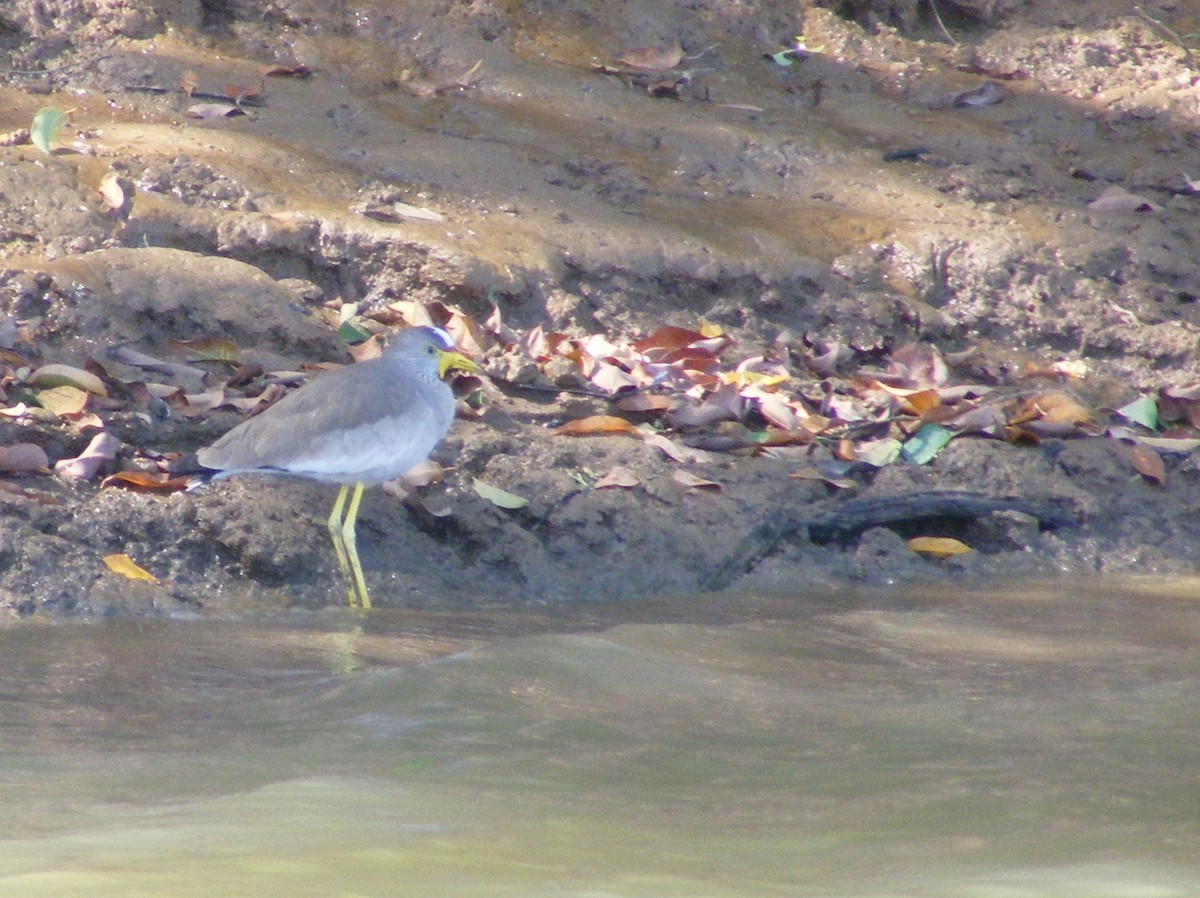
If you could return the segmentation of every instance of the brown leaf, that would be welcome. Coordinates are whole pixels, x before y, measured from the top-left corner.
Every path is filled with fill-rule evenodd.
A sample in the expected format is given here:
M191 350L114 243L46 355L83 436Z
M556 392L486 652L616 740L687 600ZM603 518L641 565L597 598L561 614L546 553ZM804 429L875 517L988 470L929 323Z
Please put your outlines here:
M718 483L704 478L682 469L676 469L672 475L673 481L691 491L703 490L704 491L720 491L722 486Z
M628 421L620 417L608 415L595 415L569 421L552 431L555 435L578 436L623 434L638 435L638 429Z
M922 415L939 407L942 401L939 391L934 389L924 389L909 395L902 400L902 406L906 412L918 415Z
M817 480L840 489L856 489L859 483L851 478L839 478L824 474L816 468L811 466L805 466L794 471L788 475L790 479Z
M309 77L312 73L310 68L302 63L297 62L288 64L277 64L266 66L260 68L260 75L264 77L282 77L305 78Z
M165 474L132 470L117 472L103 479L100 484L101 488L116 487L127 487L137 491L158 492L176 492L186 490L191 478L184 476L176 476L172 477Z
M1068 436L1077 433L1082 425L1094 423L1094 414L1072 395L1059 391L1049 391L1027 398L1008 423L1014 426L1018 425L1041 436Z
M8 446L0 446L0 472L11 473L45 472L49 466L49 460L45 452L41 447L31 443L18 443Z
M665 411L671 407L673 401L670 397L659 394L652 394L641 392L628 396L622 397L615 402L616 407L622 411L633 413L641 413Z
M859 460L856 448L854 443L849 437L843 437L838 443L834 450L834 454L837 459L843 461L854 462Z
M654 433L644 438L645 443L658 449L665 455L672 460L679 463L687 463L701 460L706 457L700 452L690 447L679 445L661 434Z
M426 459L415 466L399 478L402 487L408 492L418 488L441 482L444 478L446 470L443 466L430 459Z
M892 353L888 366L889 373L902 379L904 386L920 390L942 386L949 379L949 372L940 352L935 347L928 344L912 343L898 349Z
M702 333L685 328L667 325L659 328L647 337L633 342L632 347L641 353L649 353L653 350L664 352L674 352L706 339Z
M662 72L672 69L682 60L684 53L680 44L676 42L672 44L631 49L616 58L616 62L629 68L650 72Z
M246 100L251 100L256 99L260 93L259 87L240 85L232 83L224 84L223 91L224 94L236 103L240 103Z
M631 469L619 465L614 467L593 484L593 489L620 488L631 488L640 485L641 481Z
M486 331L479 324L474 317L461 313L454 313L450 319L446 321L443 327L451 336L459 350L478 359L483 357L490 343L486 335Z
M1138 443L1130 445L1121 443L1123 451L1132 467L1145 478L1157 486L1164 486L1167 478L1166 470L1161 456L1158 451L1148 446Z

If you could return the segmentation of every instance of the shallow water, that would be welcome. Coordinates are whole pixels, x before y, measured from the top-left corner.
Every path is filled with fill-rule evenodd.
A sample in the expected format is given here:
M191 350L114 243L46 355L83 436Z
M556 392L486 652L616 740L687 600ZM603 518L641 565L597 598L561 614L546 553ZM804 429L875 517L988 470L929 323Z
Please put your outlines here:
M309 615L264 619L13 626L0 637L0 896L384 895L461 896L1180 896L1200 894L1200 590L1193 584L1140 583L1121 587L970 595L898 593L663 603L590 611L586 621L522 616Z

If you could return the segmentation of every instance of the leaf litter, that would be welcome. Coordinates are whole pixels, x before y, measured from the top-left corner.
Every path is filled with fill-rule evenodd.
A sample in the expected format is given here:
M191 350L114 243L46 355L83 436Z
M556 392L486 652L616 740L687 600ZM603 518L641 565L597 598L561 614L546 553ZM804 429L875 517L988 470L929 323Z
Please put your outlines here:
M403 301L341 321L365 333L359 355L378 353L377 329L427 324L445 328L494 380L567 396L580 394L609 403L609 412L572 418L553 430L556 436L584 438L633 437L677 466L670 479L691 494L721 491L721 483L690 469L732 451L795 459L790 478L817 480L838 491L856 488L865 471L899 463L930 464L952 439L971 437L1035 446L1045 439L1106 437L1134 475L1161 487L1169 480L1164 457L1200 452L1200 384L1168 385L1154 394L1132 395L1117 410L1093 406L1080 395L1088 368L1074 359L1050 360L1033 368L979 378L976 365L963 366L972 375L957 383L960 354L949 359L932 344L912 343L886 353L782 335L767 347L744 347L713 323L665 324L645 334L563 333L542 325L523 332L506 325L498 307L483 321L440 302ZM0 358L0 389L18 391L0 414L17 421L37 411L26 399L44 403L70 427L79 427L89 401L106 402L94 424L103 428L103 416L118 413L199 418L222 406L251 413L281 397L302 378L294 372L268 372L243 362L240 347L216 336L172 343L184 364L116 346L108 355L116 362L166 378L160 383L112 378L96 362L84 367L27 363L18 352ZM0 447L0 474L55 473L88 481L109 470L101 486L161 492L185 489L189 479L170 472L176 457L125 445L102 429L79 456L54 461L32 443ZM499 509L526 508L528 499L475 477L473 492ZM634 489L642 484L637 473L619 464L591 482L593 489ZM942 558L972 550L958 541L930 537L910 544L914 551ZM467 378L476 397L487 393L479 378Z

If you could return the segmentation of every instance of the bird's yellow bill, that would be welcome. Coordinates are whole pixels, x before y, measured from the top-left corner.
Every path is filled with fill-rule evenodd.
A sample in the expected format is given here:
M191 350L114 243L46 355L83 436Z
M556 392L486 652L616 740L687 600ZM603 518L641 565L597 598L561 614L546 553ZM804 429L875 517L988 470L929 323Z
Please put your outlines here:
M441 351L438 365L439 377L444 378L450 370L458 369L467 372L476 373L482 370L473 360L456 351Z

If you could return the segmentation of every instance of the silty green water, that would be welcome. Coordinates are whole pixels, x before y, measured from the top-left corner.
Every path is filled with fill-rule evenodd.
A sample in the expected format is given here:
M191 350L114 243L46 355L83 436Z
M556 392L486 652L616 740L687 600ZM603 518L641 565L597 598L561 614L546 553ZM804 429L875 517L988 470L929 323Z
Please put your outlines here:
M519 617L461 620L389 615L9 627L0 638L0 896L534 896L964 896L1191 896L1200 890L1200 601L1163 583L1117 590L963 596L895 593L628 607L577 621L520 623Z

